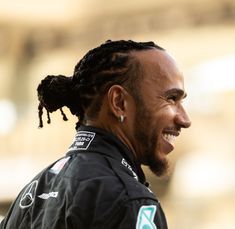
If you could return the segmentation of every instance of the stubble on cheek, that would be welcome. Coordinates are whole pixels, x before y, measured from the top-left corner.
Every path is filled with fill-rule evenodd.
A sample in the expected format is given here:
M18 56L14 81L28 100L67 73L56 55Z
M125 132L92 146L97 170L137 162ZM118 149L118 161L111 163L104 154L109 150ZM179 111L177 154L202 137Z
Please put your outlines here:
M141 152L139 152L139 157L138 159L140 163L149 166L150 169L155 175L160 176L164 175L168 170L169 164L167 159L165 155L161 155L161 148L159 140L161 136L158 136L158 134L156 130L150 130L151 126L155 126L157 125L152 125L153 123L153 118L146 107L142 100L139 98L137 106L137 114L138 114L135 119L135 126L134 130L135 134L135 137L138 143Z
M155 175L160 176L164 175L168 171L169 165L168 159L167 159L166 155L162 155L161 153L161 149L159 139L159 137L157 133L153 133L152 136L151 141L151 145L150 143L151 148L148 149L148 165L150 169Z
M159 136L158 135L155 131L150 132L149 131L147 135L147 132L143 132L144 129L137 129L138 133L136 134L136 138L138 139L140 146L141 144L142 151L141 155L140 162L145 165L148 166L153 173L158 176L161 176L167 173L169 166L168 160L166 156L161 154L161 149L160 144L158 140ZM145 126L149 126L146 122Z

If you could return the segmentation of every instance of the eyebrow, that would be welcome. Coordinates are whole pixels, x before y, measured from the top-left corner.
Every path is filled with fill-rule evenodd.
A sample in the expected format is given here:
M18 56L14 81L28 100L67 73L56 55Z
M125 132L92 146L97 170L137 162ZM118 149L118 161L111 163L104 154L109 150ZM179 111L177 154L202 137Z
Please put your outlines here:
M167 90L164 94L165 96L174 95L172 94L179 96L177 97L182 97L182 99L186 98L187 94L184 90L176 88L171 88L173 89Z

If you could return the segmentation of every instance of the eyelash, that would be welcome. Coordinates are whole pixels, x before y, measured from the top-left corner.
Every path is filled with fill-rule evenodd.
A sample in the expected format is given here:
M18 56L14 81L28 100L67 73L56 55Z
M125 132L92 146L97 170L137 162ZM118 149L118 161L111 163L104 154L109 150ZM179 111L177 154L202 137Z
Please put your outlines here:
M178 96L172 95L168 97L167 100L170 101L176 102L178 98L176 97Z

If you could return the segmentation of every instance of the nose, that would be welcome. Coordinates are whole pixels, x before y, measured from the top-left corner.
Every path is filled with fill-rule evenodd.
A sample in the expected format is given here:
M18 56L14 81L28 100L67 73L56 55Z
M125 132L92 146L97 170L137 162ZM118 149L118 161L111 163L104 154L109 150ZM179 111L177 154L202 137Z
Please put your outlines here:
M178 111L175 117L175 123L181 127L182 128L189 128L191 125L191 121L187 113L183 107L182 105L181 107Z

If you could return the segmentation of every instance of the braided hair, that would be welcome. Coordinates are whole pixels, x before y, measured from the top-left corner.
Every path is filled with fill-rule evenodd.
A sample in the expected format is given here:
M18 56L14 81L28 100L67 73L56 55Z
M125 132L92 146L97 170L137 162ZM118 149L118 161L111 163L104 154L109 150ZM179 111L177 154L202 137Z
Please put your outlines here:
M78 117L78 121L76 125L77 130L86 117L95 117L98 113L102 103L102 99L105 94L112 85L117 84L124 86L134 97L137 97L137 88L140 77L139 64L134 64L136 60L130 54L131 51L138 51L156 48L160 50L165 50L153 42L135 42L131 40L125 40L113 41L109 40L99 46L89 51L78 63L75 67L73 77L68 77L61 75L49 75L42 80L37 89L39 103L38 107L39 121L40 119L39 127L43 127L42 115L44 107L47 112L48 123L50 123L50 113L51 113L59 109L65 121L68 120L62 109L64 106L68 107L72 114Z

